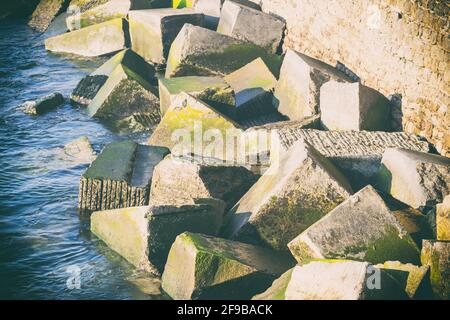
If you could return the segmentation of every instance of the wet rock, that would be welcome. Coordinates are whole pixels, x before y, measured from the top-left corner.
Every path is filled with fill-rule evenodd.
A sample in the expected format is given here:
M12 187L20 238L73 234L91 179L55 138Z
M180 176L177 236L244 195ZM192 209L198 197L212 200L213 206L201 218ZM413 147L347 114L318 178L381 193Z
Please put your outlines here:
M364 86L360 83L345 83L334 81L329 81L322 86L320 90L320 100L321 120L323 127L329 130L382 131L389 131L391 121L390 116L391 112L390 107L390 101L385 97L374 89Z
M276 53L282 40L285 27L285 22L274 16L235 2L233 1L225 1L222 8L219 24L217 28L217 32L248 42L255 43L271 53Z
M24 113L32 115L40 115L53 110L64 103L64 97L59 93L53 93L34 101L27 101L20 106Z
M69 156L76 159L90 163L95 160L96 156L88 137L84 136L70 142L64 146L64 153Z
M224 77L224 79L231 87L234 91L236 100L235 111L233 116L237 119L245 119L257 117L261 115L268 114L275 112L275 109L272 105L272 93L277 81L262 59L258 58L245 66Z
M146 61L161 65L165 64L172 43L186 22L192 25L202 26L204 17L202 13L198 13L193 9L187 8L185 9L158 9L130 11L129 16L131 41L133 50L144 58Z
M94 212L91 216L91 231L115 251L138 268L158 275L162 272L171 246L177 236L186 231L216 235L222 223L223 211L218 211L215 206L203 204L199 205L186 205L146 206Z
M59 13L63 12L67 7L69 3L69 0L41 0L38 5L34 11L28 24L32 28L38 31L43 32L48 28L51 23Z
M184 233L179 235L171 248L162 278L162 288L174 299L247 299L267 288L273 280L292 266L292 261L290 257L267 249L228 240L190 233Z
M283 61L281 68L279 80L275 89L274 98L274 105L278 108L279 112L285 115L291 120L302 120L303 118L313 116L319 114L320 108L320 89L323 84L331 80L346 82L351 81L349 78L335 68L320 61L288 49Z
M318 260L305 265L295 267L287 272L279 279L265 292L252 298L255 300L375 300L384 299L389 300L408 299L402 287L395 279L382 269L375 268L366 262L349 261L341 260Z
M392 205L387 202L387 195L383 194L383 198L397 220L400 224L408 233L413 239L418 246L421 246L422 240L428 238L433 237L433 233L429 225L428 220L426 215L422 214L419 210L412 208L408 206L400 208L396 208L392 209Z
M397 148L398 149L388 149L383 155L382 164L377 175L377 186L383 191L390 194L395 198L405 203L414 208L419 209L428 206L432 206L443 201L443 198L450 193L450 159L442 156L420 152Z
M437 240L446 241L450 241L450 195L448 195L444 198L443 203L437 205L436 212L436 220L437 236Z
M450 242L446 241L423 240L421 258L422 264L430 267L430 279L433 292L436 298L448 300L450 297Z
M342 203L324 217L315 223L288 244L290 250L299 263L304 263L314 259L345 259L370 262L371 263L382 263L386 261L400 261L404 263L419 263L420 252L414 241L398 221L372 186L368 186L363 189Z
M126 48L128 43L128 22L123 19L114 19L109 21L84 28L57 36L46 39L45 44L46 49L53 52L62 53L66 53L89 57L101 56L119 51Z
M224 232L225 236L245 242L254 243L261 243L278 250L287 250L286 245L300 233L337 206L352 194L352 190L346 179L334 165L307 143L299 142L288 151L280 156L279 160L270 167L258 181L243 197L228 214L228 224Z
M260 56L275 76L279 75L279 70L282 58L276 55L272 55L259 46L206 29L188 24L186 24L182 29L172 44L169 54L166 71L166 78L181 76L194 75L200 76L215 75L223 76L232 72L244 66Z
M151 181L154 167L169 153L168 149L159 147L139 145L131 141L123 141L121 142L114 142L106 146L101 153L81 177L79 186L78 207L81 213L88 213L96 211L148 205L149 199Z
M158 124L161 118L159 107L158 89L153 84L155 81L155 71L153 67L145 62L142 58L129 49L115 56L98 70L90 79L101 79L101 74L108 74L108 78L92 100L87 109L90 115L106 121L114 127L120 130L133 131L144 131L152 128ZM94 91L94 86L90 86L88 82L86 93L90 94L91 90Z
M152 204L192 203L195 198L214 198L224 200L228 209L234 205L248 190L259 177L243 166L228 165L218 161L216 163L196 160L192 159L172 157L164 160L155 167L153 175L150 199Z

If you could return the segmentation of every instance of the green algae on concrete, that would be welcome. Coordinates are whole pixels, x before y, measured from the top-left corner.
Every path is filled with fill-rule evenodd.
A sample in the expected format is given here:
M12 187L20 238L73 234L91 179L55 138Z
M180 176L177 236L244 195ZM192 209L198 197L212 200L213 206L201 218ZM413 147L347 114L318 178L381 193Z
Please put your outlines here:
M243 243L186 232L178 236L171 248L162 278L162 289L174 299L248 299L268 288L274 279L293 266L292 258L285 254Z
M436 210L436 230L437 240L444 241L450 241L450 194L444 198L443 203L437 205Z
M123 19L116 19L94 25L78 30L70 32L57 36L49 38L45 40L45 48L51 52L66 53L89 57L101 56L119 51L126 48L127 42L128 22Z
M418 264L420 253L419 249L412 238L396 219L377 192L369 185L342 203L324 217L315 223L288 244L290 250L299 263L306 263L313 259L348 259L373 263L382 263L386 261L400 261L404 263L411 263Z
M280 278L276 279L268 289L264 292L253 297L252 300L285 300L286 298L285 293L291 279L292 273L294 269L292 268L283 274Z
M444 300L449 300L450 296L450 241L445 241L423 240L421 256L422 265L430 266L430 280L433 293L436 298Z

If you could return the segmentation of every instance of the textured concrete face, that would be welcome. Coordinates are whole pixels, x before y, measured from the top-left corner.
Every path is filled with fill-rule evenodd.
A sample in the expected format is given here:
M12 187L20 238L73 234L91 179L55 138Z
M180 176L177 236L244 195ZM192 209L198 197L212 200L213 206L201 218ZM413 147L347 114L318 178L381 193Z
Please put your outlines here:
M377 186L383 191L390 194L395 198L417 209L427 206L432 206L443 201L443 198L450 193L450 159L442 156L413 151L402 149L388 149L383 155L382 163L377 176Z
M122 142L115 142L106 146L102 152L85 172L80 180L78 203L79 210L83 213L89 213L95 211L148 205L151 181L153 173L153 169L170 151L166 148L139 145L131 141L124 141Z
M59 13L63 11L68 6L69 0L41 0L32 15L28 25L32 28L40 32L44 32Z
M421 261L423 265L428 265L430 268L430 279L433 292L436 298L439 298L444 300L448 300L450 296L450 268L449 264L450 260L450 242L446 241L440 241L424 240L422 246Z
M275 89L274 98L274 105L278 108L279 112L285 115L291 120L300 120L318 114L320 109L320 89L323 84L330 80L345 82L351 81L348 77L333 67L317 60L289 49L286 54L281 68L279 80Z
M244 66L259 57L262 58L274 75L278 75L281 62L281 57L276 55L269 54L266 50L259 46L206 29L187 24L182 29L172 44L167 62L166 75L167 78L180 76L195 75L199 76L216 75L223 76L232 72Z
M262 47L271 53L276 53L280 45L283 35L285 24L282 20L273 16L237 3L233 1L225 1L222 8L219 24L217 30L220 33L249 42L254 43Z
M286 255L262 248L228 240L190 233L184 233L179 235L171 248L162 278L162 287L174 300L187 299L215 299L219 298L226 299L248 299L267 288L273 280L292 266L292 260Z
M273 164L257 182L228 214L228 223L224 235L242 241L252 243L260 243L278 250L287 250L286 245L300 233L322 217L342 202L352 194L352 190L345 178L334 165L307 144L299 142L281 157L278 164Z
M345 259L370 262L371 263L382 263L386 261L400 261L404 263L419 263L420 252L413 240L392 214L382 199L372 187L368 186L349 198L290 242L288 246L294 256L299 263L304 263L316 258L323 259Z
M444 200L443 203L437 205L436 212L436 220L437 236L437 240L446 241L450 241L450 195L447 195Z
M127 21L123 19L115 19L109 21L71 32L50 38L45 40L45 46L47 50L60 53L66 53L89 57L101 56L119 51L126 48L127 42L126 34L128 27Z
M329 130L382 131L389 131L391 109L390 101L381 94L370 88L364 86L359 83L342 83L334 81L329 81L322 86L320 90L320 102L321 120L323 127Z
M131 41L133 50L144 58L146 61L162 65L166 63L166 59L169 53L170 46L185 23L199 26L203 26L203 14L195 12L192 8L186 8L184 9L157 9L130 11L129 16Z
M24 113L34 115L39 115L53 110L64 103L64 97L59 93L55 93L48 95L34 101L27 101L22 105Z

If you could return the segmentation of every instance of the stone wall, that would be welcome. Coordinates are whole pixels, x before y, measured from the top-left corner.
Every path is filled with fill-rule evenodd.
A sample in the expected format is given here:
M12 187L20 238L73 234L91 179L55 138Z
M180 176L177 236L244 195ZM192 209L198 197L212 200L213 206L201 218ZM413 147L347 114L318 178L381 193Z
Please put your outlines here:
M448 113L450 84L449 51L450 46L449 31L449 0L360 0L356 1L342 0L252 0L257 3L261 3L264 11L283 17L288 22L284 47L292 48L334 65L341 62L360 77L363 84L375 88L387 96L399 93L402 97L402 106L395 112L395 116L405 131L422 135L435 145L438 151L445 155L450 156L450 117Z

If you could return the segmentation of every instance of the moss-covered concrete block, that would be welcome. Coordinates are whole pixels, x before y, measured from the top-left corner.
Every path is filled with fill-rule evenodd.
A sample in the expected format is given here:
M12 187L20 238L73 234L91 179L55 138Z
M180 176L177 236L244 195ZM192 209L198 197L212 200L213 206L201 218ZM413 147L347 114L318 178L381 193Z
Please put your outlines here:
M385 270L371 266L368 262L363 262L340 260L318 260L305 265L299 265L290 270L274 282L272 286L265 292L252 298L255 300L381 300L401 300L409 298L405 293L401 284Z
M204 204L194 204L188 205L144 206L94 212L91 216L91 231L115 251L138 268L158 275L162 273L171 246L177 236L185 231L196 232L212 235L216 235L221 225L223 212L218 210L216 206Z
M424 240L422 246L421 260L422 264L430 267L430 280L433 292L436 298L447 300L450 298L450 242L446 241L442 241Z
M157 9L130 11L129 16L130 30L132 49L147 61L160 65L164 65L169 54L170 46L184 25L188 23L192 25L203 26L204 15L190 8L184 9Z
M174 299L249 299L255 294L263 291L269 286L271 282L292 266L292 258L285 254L243 243L187 232L178 236L170 251L162 278L162 289Z
M437 240L446 241L450 241L450 195L447 195L444 199L443 203L437 205L436 210L436 224Z
M274 16L238 3L233 1L225 1L222 8L219 23L217 28L217 32L248 42L256 44L260 46L271 53L276 53L280 46L282 40L285 27L285 22Z
M318 60L312 58L303 54L298 53L290 49L288 49L282 64L280 74L279 80L275 89L274 98L274 105L278 108L279 112L285 115L291 120L302 120L303 118L313 116L319 114L320 106L320 89L323 84L331 80L347 82L351 80L347 76L339 71L335 68Z
M46 30L59 13L63 12L67 7L69 3L69 0L41 0L38 5L34 11L28 24L32 28L38 31L43 32Z
M124 141L120 142L114 142L106 146L101 153L81 177L80 181L78 201L78 207L81 213L89 213L95 211L138 206L148 205L149 201L150 187L154 167L170 152L167 148L139 145L132 141Z
M307 143L299 142L286 152L282 154L276 163L271 166L258 181L243 197L229 213L227 226L224 231L224 235L240 241L258 244L258 242L278 250L287 250L287 244L299 234L321 218L345 200L353 193L352 189L346 179L336 167Z
M178 9L187 8L192 8L198 0L172 0L172 8Z
M321 122L323 127L329 130L352 130L359 131L363 130L370 131L389 131L391 120L391 103L385 96L373 89L365 86L360 83L345 83L332 80L322 85L320 89L320 100Z
M291 252L299 263L306 263L313 259L345 259L370 262L375 264L387 261L400 261L404 263L420 264L420 251L412 238L396 219L383 200L373 188L369 185L342 203L291 241L288 245Z
M380 167L376 177L376 183L378 188L414 208L421 209L427 206L433 206L443 201L443 198L450 193L450 159L442 156L420 152L397 148L392 148L384 152Z
M66 53L89 57L101 56L119 51L126 48L128 43L128 22L123 19L114 19L106 22L90 26L85 28L49 38L45 40L45 48L50 51L60 53Z
M53 110L65 102L63 95L59 93L54 93L47 95L38 99L34 101L29 101L25 102L22 106L24 113L34 115L40 115Z
M167 62L166 75L167 78L179 76L197 75L199 76L216 75L223 76L232 72L244 66L259 57L263 60L276 77L279 73L282 57L268 53L265 49L259 46L203 28L187 24L182 29L172 44Z

